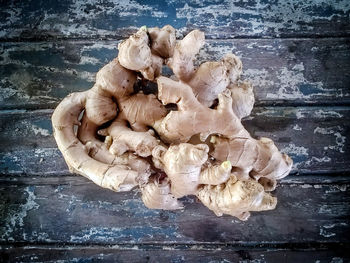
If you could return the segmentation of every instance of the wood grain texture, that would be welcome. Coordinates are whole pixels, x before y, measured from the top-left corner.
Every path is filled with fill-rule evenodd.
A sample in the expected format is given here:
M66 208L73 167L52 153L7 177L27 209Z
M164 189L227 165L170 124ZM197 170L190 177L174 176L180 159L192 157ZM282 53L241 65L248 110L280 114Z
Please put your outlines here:
M241 0L193 1L177 0L155 1L131 0L39 0L17 1L0 1L0 262L174 262L238 262L242 263L283 262L326 262L339 263L350 262L350 157L350 2L346 0L289 0ZM177 30L177 37L181 38L191 30L197 28L204 31L208 40L199 56L201 61L218 60L226 53L233 52L242 59L244 67L243 78L251 80L255 88L256 106L252 115L243 122L254 137L266 136L272 138L283 152L287 152L294 159L293 174L281 180L275 194L279 201L276 210L253 214L249 221L243 222L228 216L218 218L194 197L184 197L185 210L176 212L145 209L137 191L117 193L98 187L83 177L71 175L53 139L50 118L53 109L69 93L88 89L93 85L96 72L117 55L117 43L142 26L161 26L171 23Z
M0 242L46 243L95 244L141 244L145 243L158 244L199 244L203 243L218 244L226 243L231 245L248 244L255 245L267 243L308 243L347 242L350 234L350 206L349 183L311 184L280 184L274 193L277 197L279 202L276 209L272 211L254 213L248 221L243 222L229 216L217 217L193 197L182 198L186 209L182 211L164 211L147 209L136 192L115 193L109 190L100 188L83 177L74 176L70 177L53 177L43 180L39 178L1 178L0 193L0 223Z
M344 104L350 102L350 39L341 38L337 39L279 39L269 40L265 39L247 40L210 40L199 54L199 61L218 60L225 54L232 52L241 57L244 66L243 73L243 78L251 81L255 89L256 105L293 105L318 104ZM25 109L52 108L56 106L58 102L71 92L90 89L94 82L96 72L107 63L117 56L117 41L64 41L54 43L50 42L30 43L1 43L0 62L0 73L2 77L0 84L0 109Z
M269 137L274 140L281 151L289 154L294 162L293 173L306 174L343 173L347 171L350 165L350 143L347 137L350 131L350 107L256 107L251 115L243 123L253 137ZM48 175L67 174L68 169L54 141L50 118L53 110L40 110L36 111L13 111L0 113L0 174Z
M348 0L329 1L325 0L313 1L305 1L299 0L287 1L279 0L275 1L261 0L237 1L222 0L216 1L192 1L178 0L156 1L126 0L121 1L111 0L100 1L96 0L82 1L65 0L57 2L52 0L46 1L29 0L31 1L2 1L0 16L0 38L5 39L92 38L110 37L121 38L130 34L131 30L144 25L151 26L162 26L170 23L182 32L187 32L194 27L204 30L210 38L259 37L299 37L340 36L349 35L350 31L349 17L350 7Z
M217 263L221 262L230 263L238 262L247 263L255 263L259 262L270 263L278 263L283 262L287 263L304 262L313 262L326 263L331 262L335 263L348 262L350 259L349 253L347 251L348 247L340 244L330 250L326 245L324 249L262 249L256 248L252 249L241 247L232 248L229 246L218 246L210 249L200 248L197 245L193 246L165 246L158 248L153 248L157 246L135 246L125 249L121 246L105 247L98 247L94 246L86 247L72 247L68 246L62 247L52 247L48 246L44 247L33 246L25 247L3 247L0 251L0 260L12 262L79 262L83 263L88 262L139 262L166 262L177 263L186 262Z

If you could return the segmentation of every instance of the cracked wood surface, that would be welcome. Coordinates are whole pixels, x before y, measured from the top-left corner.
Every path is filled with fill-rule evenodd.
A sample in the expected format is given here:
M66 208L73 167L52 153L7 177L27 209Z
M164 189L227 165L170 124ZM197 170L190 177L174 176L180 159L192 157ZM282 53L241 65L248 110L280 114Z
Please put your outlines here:
M7 262L221 262L350 262L350 235L349 154L350 51L350 1L307 0L191 1L176 0L156 1L124 0L88 0L38 1L0 1L0 262ZM141 26L160 26L171 23L178 31L179 38L195 27L203 30L208 40L199 57L199 61L216 60L228 52L236 53L243 61L245 78L251 80L255 88L256 106L252 115L243 123L255 137L264 136L272 138L283 152L287 152L295 162L292 175L282 180L274 193L279 201L276 210L253 214L248 223L226 216L218 218L192 197L184 198L186 209L178 212L149 210L144 207L137 192L116 193L98 187L83 177L70 175L52 136L50 117L53 108L70 92L86 90L92 86L97 71L117 55L117 43Z
M42 247L38 246L19 247L3 247L3 258L11 262L97 262L101 261L106 262L141 262L171 262L175 263L186 262L199 262L203 263L224 262L283 262L287 263L304 262L313 262L316 258L316 262L348 262L350 258L346 253L347 246L340 245L336 246L332 246L332 251L327 250L328 246L319 249L307 249L303 248L299 249L276 249L272 248L268 249L255 248L247 249L239 247L232 248L227 245L218 246L221 250L208 249L204 246L175 246L141 246L135 245L130 248L123 248L123 246L117 245L111 247L99 246L80 247L72 246L57 247L51 246Z
M8 178L0 178L1 216L0 238L2 242L15 243L38 243L103 244L109 245L118 244L141 244L145 243L164 244L199 244L203 243L216 244L222 243L234 245L246 244L283 243L312 243L347 242L350 234L349 219L350 206L349 183L344 182L334 183L280 183L273 195L278 197L279 202L275 210L257 213L253 213L249 221L243 222L229 216L218 217L193 197L183 198L185 209L181 211L163 211L146 209L137 191L117 193L99 187L81 176L71 176L63 178L58 176L45 179L16 177Z
M232 52L237 54L243 60L243 78L251 81L253 85L256 99L256 105L298 105L327 104L332 105L350 103L350 41L346 37L337 39L269 39L209 40L199 54L199 61L218 60L225 54ZM93 85L97 71L117 55L117 47L118 41L61 41L57 42L40 42L0 43L0 73L2 77L0 84L0 109L24 109L53 108L67 95L72 92L86 90Z
M195 28L205 31L209 38L260 37L289 37L326 36L330 37L339 36L349 36L350 30L349 18L350 6L347 0L330 1L326 0L308 1L295 0L289 1L279 0L275 1L261 0L237 1L224 0L214 1L193 1L177 0L155 1L127 0L118 1L114 0L92 0L86 1L82 0L44 1L28 0L30 1L1 1L0 38L5 39L37 39L60 38L103 38L107 37L120 38L125 38L137 28L144 25L151 26L162 26L170 23L179 30L180 34Z

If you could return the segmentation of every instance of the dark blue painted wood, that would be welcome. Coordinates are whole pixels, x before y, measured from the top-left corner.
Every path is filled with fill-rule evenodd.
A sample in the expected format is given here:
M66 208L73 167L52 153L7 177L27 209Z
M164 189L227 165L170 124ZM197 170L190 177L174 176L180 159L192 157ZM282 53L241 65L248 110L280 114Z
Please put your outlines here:
M200 52L199 61L218 60L225 54L233 52L243 60L243 78L252 81L255 91L256 105L283 105L328 104L332 105L350 103L350 43L348 38L314 40L310 39L266 40L210 40ZM0 45L0 74L2 78L0 85L0 109L24 109L53 108L68 94L75 91L87 90L93 85L96 72L117 55L117 41L64 41L55 43L51 42L29 43L4 43Z
M130 244L157 243L161 245L172 244L186 244L199 245L203 243L221 244L226 243L232 245L274 243L281 244L286 243L347 242L350 231L350 199L348 183L335 183L325 184L285 183L278 186L274 194L278 197L279 202L276 209L272 211L253 213L251 218L246 222L240 221L230 216L217 217L193 197L184 198L185 209L181 211L164 211L147 209L136 192L116 193L109 190L100 188L81 176L75 177L53 177L45 179L25 178L0 179L1 183L0 188L0 223L0 242L54 243L59 244L67 242L71 244Z
M298 262L349 262L349 181L347 175L349 168L349 109L339 105L349 105L350 67L350 25L349 20L350 6L347 0L330 1L326 0L310 1L293 0L199 1L169 0L165 1L112 0L12 1L0 1L0 157L0 262L89 262L102 260L106 262ZM191 197L184 200L187 210L174 212L145 209L136 192L115 193L98 187L82 177L68 176L66 166L54 142L49 118L51 110L25 112L29 110L54 108L61 99L71 92L85 90L92 86L96 72L117 54L117 41L102 41L98 38L119 39L127 37L141 26L160 26L171 24L178 29L178 38L196 27L203 30L210 41L200 54L204 60L219 59L225 52L234 52L242 58L245 70L244 77L253 81L258 105L303 106L316 103L319 107L303 107L255 108L253 116L244 122L254 136L271 136L280 147L291 155L295 162L294 171L306 175L301 177L291 176L284 180L275 193L280 201L275 211L254 214L248 222L241 222L229 217L218 218ZM309 173L327 173L327 176L305 176ZM344 173L342 177L334 175Z
M50 0L46 1L1 1L0 22L0 39L28 39L39 38L46 39L52 37L96 38L101 37L126 37L131 30L144 25L151 26L162 26L166 24L171 24L182 32L195 28L203 29L210 38L259 37L342 36L350 34L349 16L350 8L347 0L329 1L325 0L315 1L307 1L297 0L289 1L279 0L275 1L265 0L233 1L226 0L212 1L192 1L178 0L156 1L126 0L121 1L109 0L100 1L96 0L86 1L81 0L75 1L71 0L57 1Z
M43 247L37 246L13 247L7 246L0 250L0 260L12 262L75 262L86 263L103 261L112 263L119 262L170 262L174 263L191 262L209 263L218 262L232 263L235 262L282 262L288 263L303 262L348 262L350 258L347 245L331 245L325 244L323 248L311 249L313 248L293 249L280 249L272 248L266 249L238 247L231 247L227 245L220 245L209 247L204 245L184 246L149 246L145 245L123 246L120 245L111 247L101 246L80 247L68 246L61 247L47 246Z

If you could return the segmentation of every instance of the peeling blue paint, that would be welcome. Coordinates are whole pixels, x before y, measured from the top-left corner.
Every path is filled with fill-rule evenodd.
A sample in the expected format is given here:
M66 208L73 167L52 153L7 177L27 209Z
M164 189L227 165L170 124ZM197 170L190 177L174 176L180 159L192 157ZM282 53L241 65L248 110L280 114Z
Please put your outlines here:
M311 84L305 83L301 83L298 87L301 93L306 96L315 94L319 94L323 92L322 91L319 86Z
M37 119L39 120L35 120L34 119L33 124L38 126L39 127L48 131L52 136L53 131L52 130L52 125L51 120L47 119Z
M2 3L0 30L0 37L30 37L34 35L71 36L121 36L131 29L145 25L152 26L162 26L169 23L178 29L185 30L189 27L203 28L212 38L223 37L248 36L312 35L317 34L321 35L340 34L349 30L348 19L350 7L347 0L331 1L324 0L314 1L264 1L251 0L247 1L230 1L226 0L214 1L186 1L182 0L152 1L131 0L119 1L113 0L99 1L95 0L87 1L79 1L65 0L58 3L52 0L43 1L32 1L18 2L9 1Z
M136 226L117 228L119 227L93 227L84 230L71 236L70 240L71 242L80 243L89 241L100 242L109 242L126 241L130 240L135 241L139 241L150 240L154 241L160 238L163 240L173 240L178 239L181 235L177 232L177 227L173 226L166 226L168 227L160 226L161 227L143 225L145 226Z

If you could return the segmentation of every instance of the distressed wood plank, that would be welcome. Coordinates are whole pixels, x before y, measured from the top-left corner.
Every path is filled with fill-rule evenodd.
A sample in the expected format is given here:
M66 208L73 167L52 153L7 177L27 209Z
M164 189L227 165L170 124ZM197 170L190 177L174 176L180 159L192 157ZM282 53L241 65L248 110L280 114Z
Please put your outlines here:
M271 2L266 0L234 1L224 0L214 1L187 1L183 0L151 1L129 0L119 1L111 0L97 1L99 0L83 1L66 0L58 2L52 0L46 1L2 1L0 15L1 19L0 28L0 38L5 39L90 38L113 37L117 38L124 37L136 28L144 25L151 26L162 26L170 23L182 32L186 32L193 28L199 28L205 31L210 38L257 37L343 36L350 34L349 16L350 6L347 0L329 1L325 0L315 1L305 1L299 0L287 1L279 0Z
M141 244L145 243L160 244L178 244L225 243L233 245L246 244L257 245L263 243L309 243L348 242L350 231L350 206L349 183L313 184L280 184L275 192L279 202L275 210L253 214L249 221L243 222L229 216L217 217L193 197L183 198L185 207L184 211L168 211L150 210L145 208L137 192L115 193L109 190L100 188L83 177L54 177L45 179L25 178L2 178L0 184L0 223L0 242L48 243L93 244Z
M302 250L280 249L268 249L230 248L220 246L216 249L203 249L191 247L186 247L186 250L178 249L169 246L158 249L135 246L130 249L120 249L118 245L111 248L97 247L86 247L82 248L72 247L61 247L63 248L34 246L24 247L3 247L0 251L0 259L4 262L67 262L93 262L97 261L110 262L170 262L174 263L189 262L199 262L203 263L208 262L226 262L224 263L236 262L255 263L253 262L278 263L282 261L287 263L304 262L331 262L338 263L350 261L350 257L346 247L339 244L338 247L332 249L306 249Z
M256 107L251 116L244 120L244 125L251 133L253 137L268 137L274 140L281 151L289 154L294 161L293 173L304 174L337 173L343 173L348 171L350 166L350 143L348 137L350 130L350 107ZM60 174L64 175L68 173L68 169L57 147L53 137L50 117L53 110L42 110L29 112L21 111L5 113L0 113L0 174L52 175Z
M256 105L298 105L318 103L327 104L342 104L350 102L350 39L340 38L338 39L300 39L216 40L208 41L199 56L199 61L218 60L226 53L232 52L237 54L243 60L244 72L243 78L251 80L255 88ZM87 90L93 85L96 72L117 55L117 41L65 41L54 43L1 43L0 62L0 73L2 77L0 84L0 109L25 109L54 108L60 100L68 94L75 91Z

